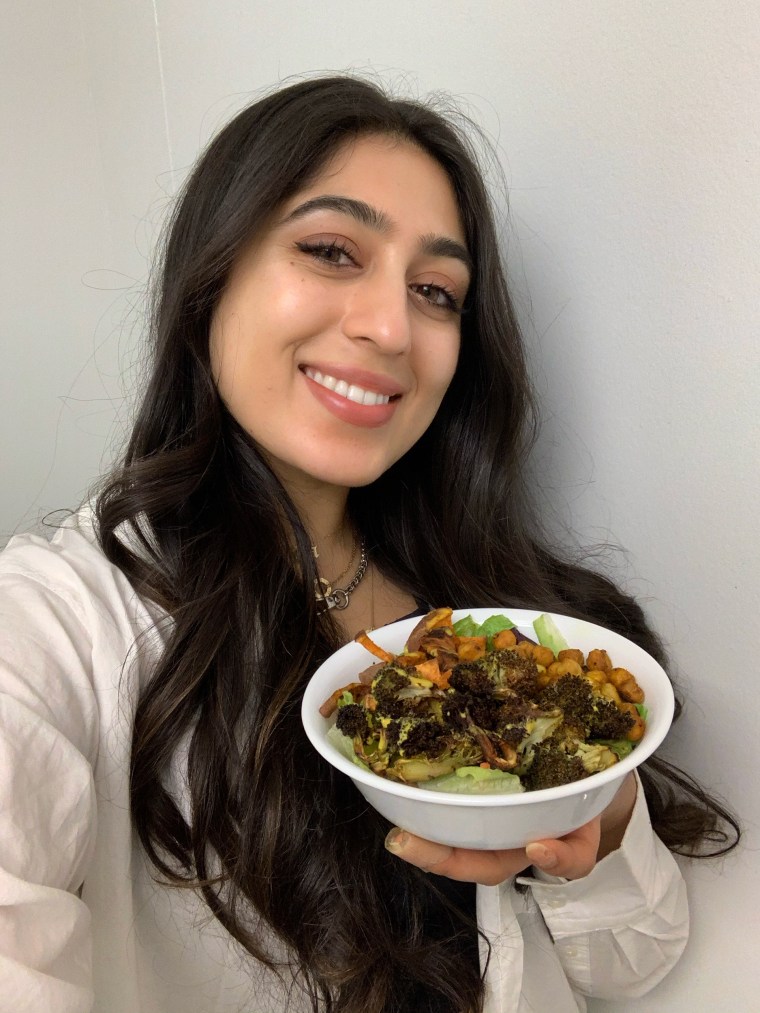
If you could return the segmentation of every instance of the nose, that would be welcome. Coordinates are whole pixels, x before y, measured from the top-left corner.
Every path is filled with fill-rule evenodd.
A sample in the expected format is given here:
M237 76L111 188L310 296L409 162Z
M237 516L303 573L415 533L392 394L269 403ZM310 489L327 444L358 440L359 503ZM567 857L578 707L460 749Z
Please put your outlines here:
M409 295L406 278L391 270L377 270L360 278L346 291L346 303L342 324L345 335L353 339L362 339L371 341L387 354L400 354L407 351L411 342L411 324Z

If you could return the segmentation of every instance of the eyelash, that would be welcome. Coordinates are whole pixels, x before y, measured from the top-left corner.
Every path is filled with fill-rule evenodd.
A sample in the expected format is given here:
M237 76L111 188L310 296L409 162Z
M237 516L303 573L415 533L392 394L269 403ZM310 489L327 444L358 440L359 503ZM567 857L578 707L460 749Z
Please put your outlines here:
M326 254L333 254L337 253L348 257L353 264L357 263L356 259L348 248L340 242L316 242L300 241L295 244L298 250L329 266L339 268L341 265L327 258ZM463 312L454 293L444 286L431 283L417 285L416 289L428 289L435 293L441 293L445 298L445 304L437 303L434 298L429 298L418 292L423 300L434 308L441 309L458 314Z
M463 311L454 293L445 287L437 284L423 284L417 286L418 289L424 288L432 290L437 293L441 293L445 298L445 304L441 304L424 296L421 297L432 306L461 315Z
M341 266L326 258L325 253L339 253L344 255L350 259L356 265L356 261L350 250L344 245L337 241L329 242L315 242L301 241L296 243L296 247L302 252L308 254L321 261L331 266Z

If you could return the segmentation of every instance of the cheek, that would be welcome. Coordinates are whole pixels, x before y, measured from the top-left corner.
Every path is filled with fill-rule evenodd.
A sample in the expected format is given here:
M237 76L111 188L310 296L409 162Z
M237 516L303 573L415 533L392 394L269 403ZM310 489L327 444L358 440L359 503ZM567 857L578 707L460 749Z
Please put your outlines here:
M241 415L249 415L255 408L256 400L266 395L268 387L272 385L273 358L270 351L264 348L256 328L234 309L217 316L212 323L209 346L211 375L222 400L233 415L241 421Z
M453 380L457 367L459 355L460 343L458 338L443 348L439 347L430 354L429 363L431 384L439 393L442 398Z
M212 319L209 342L209 352L212 377L220 393L224 397L233 380L235 369L235 363L238 357L240 324L236 317L223 311L217 311Z
M420 404L422 414L419 420L424 423L424 428L431 424L437 413L455 374L458 360L458 345L454 348L442 349L439 342L435 347L430 349L425 361L425 369L424 382L420 384L420 392L424 395Z

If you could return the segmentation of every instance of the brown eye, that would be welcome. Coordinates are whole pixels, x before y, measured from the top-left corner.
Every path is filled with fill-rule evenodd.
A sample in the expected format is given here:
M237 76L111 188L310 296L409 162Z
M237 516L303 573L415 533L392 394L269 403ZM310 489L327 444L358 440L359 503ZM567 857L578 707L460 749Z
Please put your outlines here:
M431 306L447 311L455 313L461 312L460 307L455 295L447 289L441 286L431 283L417 284L412 286L412 290Z
M301 241L296 243L297 249L311 256L316 260L334 266L343 266L347 264L355 264L356 262L350 251L340 243L334 242L310 241Z

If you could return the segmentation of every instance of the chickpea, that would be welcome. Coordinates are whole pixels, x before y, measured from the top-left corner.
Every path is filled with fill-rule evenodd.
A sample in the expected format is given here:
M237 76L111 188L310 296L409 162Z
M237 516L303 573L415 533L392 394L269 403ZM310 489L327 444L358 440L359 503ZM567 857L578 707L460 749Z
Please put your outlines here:
M645 723L638 711L633 703L621 702L620 707L625 711L630 714L634 721L633 725L627 733L626 738L628 741L637 742L643 737L645 730Z
M610 700L619 706L622 704L621 698L615 686L609 682L605 682L600 688L601 695Z
M553 653L549 648L526 641L521 641L514 649L520 656L529 660L533 660L536 664L546 667L550 665L554 662L555 658Z
M554 663L555 660L554 655L550 648L539 645L531 645L533 648L532 656L537 665L547 667Z
M586 678L599 690L607 681L607 673L597 669L589 670L584 673Z
M562 677L570 675L583 677L583 670L577 662L570 660L565 661L556 661L547 667L547 672L551 681L555 681Z
M543 689L553 681L547 670L543 666L538 666L538 672L537 683L539 687Z
M566 649L560 651L557 655L557 660L562 661L570 660L575 662L582 667L584 664L584 659L583 652L578 649Z
M638 684L634 676L627 669L621 668L614 668L608 674L609 681L616 687L621 697L628 702L637 703L642 703L644 700L644 693Z
M587 659L587 668L592 669L606 671L612 670L612 664L606 650L596 649L589 652Z
M501 649L515 646L517 642L515 633L511 628L500 632L494 636L493 640L494 648Z

